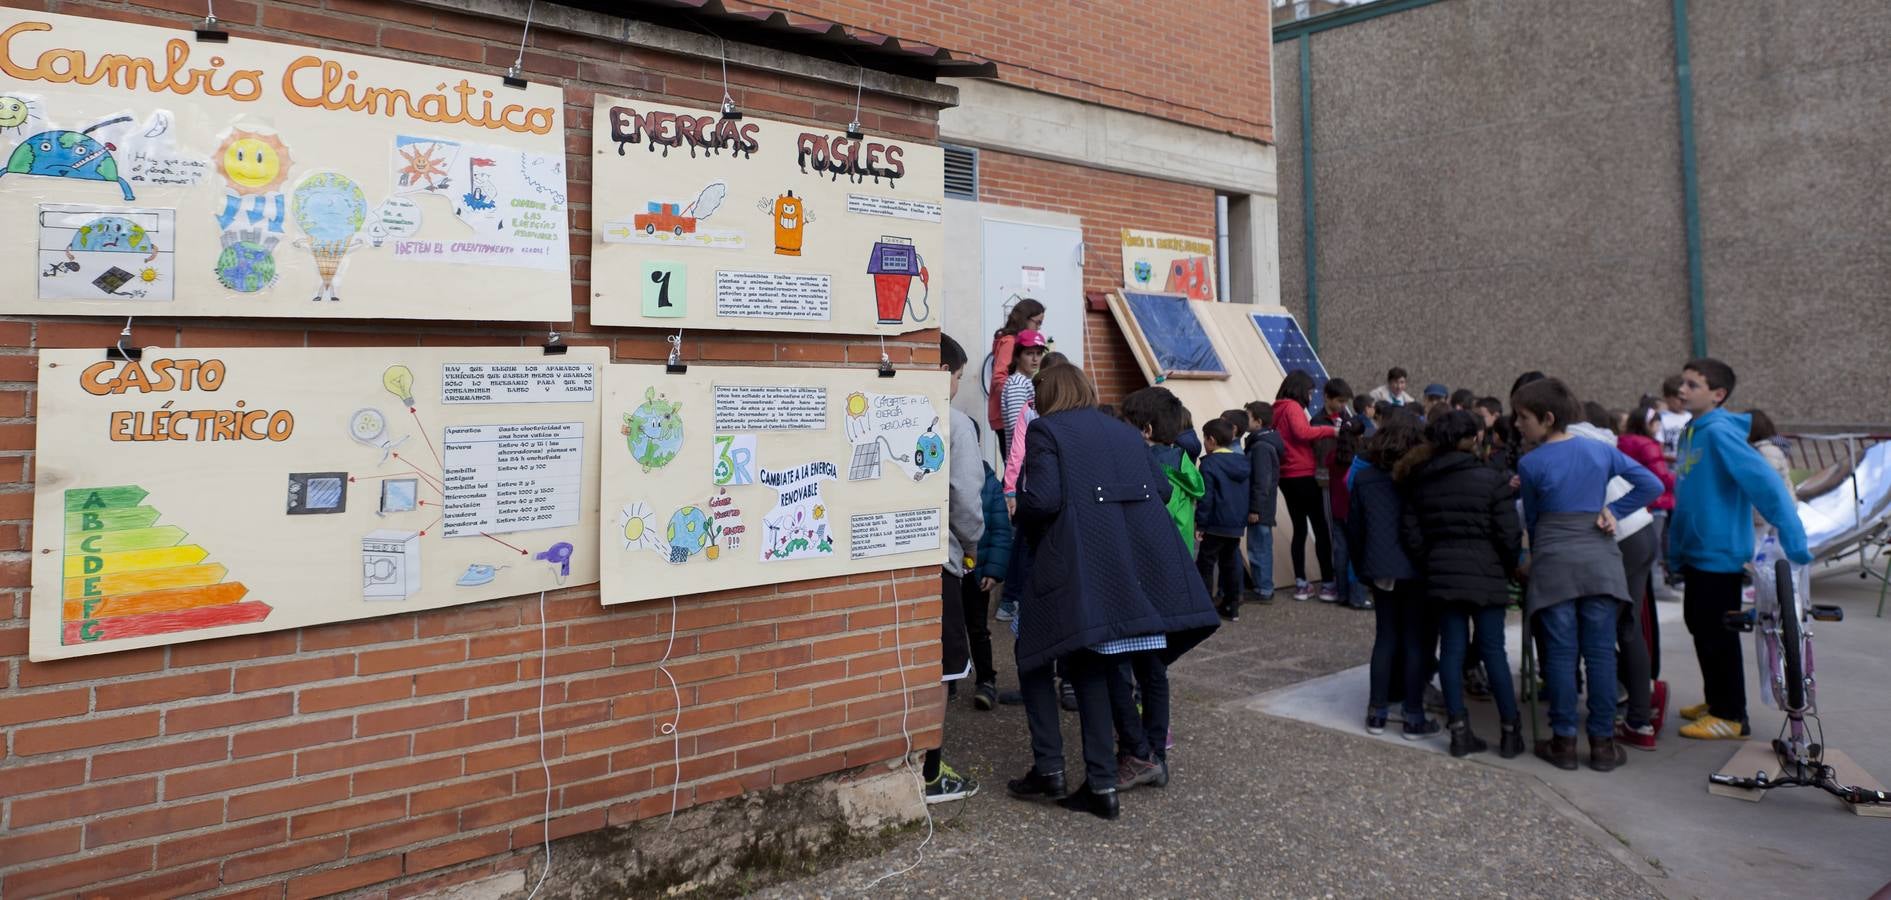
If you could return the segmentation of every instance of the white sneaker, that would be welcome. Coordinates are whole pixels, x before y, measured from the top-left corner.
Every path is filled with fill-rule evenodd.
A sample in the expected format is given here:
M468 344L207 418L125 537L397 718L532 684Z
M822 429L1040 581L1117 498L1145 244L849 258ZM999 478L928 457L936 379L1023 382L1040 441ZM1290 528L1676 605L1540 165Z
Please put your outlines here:
M1332 582L1326 582L1321 584L1318 595L1320 602L1331 603L1337 602L1339 598L1336 585Z
M1294 599L1298 601L1304 601L1312 598L1313 594L1313 589L1309 582L1302 580L1296 580L1294 591Z

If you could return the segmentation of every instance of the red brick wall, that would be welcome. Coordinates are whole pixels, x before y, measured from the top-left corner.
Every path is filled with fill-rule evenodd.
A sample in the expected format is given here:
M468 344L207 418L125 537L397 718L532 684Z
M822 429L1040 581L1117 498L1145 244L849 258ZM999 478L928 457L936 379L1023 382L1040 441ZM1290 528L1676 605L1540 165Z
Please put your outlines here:
M0 847L0 895L11 898L108 885L117 896L161 896L239 886L247 897L302 897L386 882L393 897L522 866L541 840L545 781L539 766L540 597L528 596L422 613L37 664L26 660L36 350L111 345L121 324L102 320L0 319ZM595 584L547 595L544 742L552 773L553 837L668 813L680 754L679 808L900 756L903 677L911 686L913 746L937 746L943 706L938 677L938 570L925 568L681 598L669 665L682 695L680 743L660 731L674 715L670 684L655 668L672 632L668 602L601 608ZM533 78L565 81L576 322L559 328L572 344L611 346L616 360L659 360L667 349L656 331L591 327L588 315L590 109L595 91L653 100L712 102L722 94L712 63L535 29L524 67ZM340 0L295 5L221 0L217 15L241 34L490 71L511 63L517 27L395 3ZM134 342L152 346L529 345L543 341L542 326L151 319L137 320ZM876 365L879 342L800 334L686 338L686 356L698 362ZM753 113L832 124L851 117L852 89L731 67L739 104ZM0 3L186 28L204 7L194 0ZM869 129L935 140L937 110L899 98L867 96ZM937 365L936 331L888 342L896 364Z
M1211 189L987 150L980 152L980 197L982 201L1081 216L1086 247L1083 286L1087 293L1122 287L1121 230L1134 228L1210 237L1215 233L1215 192ZM1112 316L1105 310L1085 314L1085 367L1097 383L1103 402L1112 403L1147 384Z
M726 0L735 9L777 9L975 54L999 63L1000 80L1022 87L1272 142L1271 29L1267 4L1258 0L1114 0L1076 4L1004 0Z

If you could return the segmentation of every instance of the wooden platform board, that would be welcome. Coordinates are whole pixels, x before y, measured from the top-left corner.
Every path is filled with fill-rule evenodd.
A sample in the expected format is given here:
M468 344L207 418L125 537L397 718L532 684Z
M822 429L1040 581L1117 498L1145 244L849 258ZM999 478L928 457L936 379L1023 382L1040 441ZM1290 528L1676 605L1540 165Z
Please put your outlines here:
M1756 772L1765 771L1769 777L1778 777L1783 770L1769 741L1746 741L1720 770L1719 774L1750 778ZM1860 767L1844 752L1828 748L1824 752L1825 761L1832 766L1840 783L1872 790L1884 790L1883 785ZM1709 794L1754 802L1762 800L1768 791L1733 787L1709 782ZM1842 803L1856 815L1868 817L1891 818L1891 806L1880 804L1858 804Z

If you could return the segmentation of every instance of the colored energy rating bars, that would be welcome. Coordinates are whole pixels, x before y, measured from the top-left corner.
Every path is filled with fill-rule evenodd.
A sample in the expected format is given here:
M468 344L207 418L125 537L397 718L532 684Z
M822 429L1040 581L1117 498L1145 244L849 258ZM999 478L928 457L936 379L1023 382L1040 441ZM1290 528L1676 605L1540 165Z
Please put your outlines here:
M149 493L134 485L67 490L65 497L65 540L63 566L62 643L73 644L172 633L262 621L272 609L260 601L242 602L248 591L242 583L223 581L228 571L220 564L205 562L209 552L201 546L182 543L188 535L180 526L156 525L160 512L142 504Z

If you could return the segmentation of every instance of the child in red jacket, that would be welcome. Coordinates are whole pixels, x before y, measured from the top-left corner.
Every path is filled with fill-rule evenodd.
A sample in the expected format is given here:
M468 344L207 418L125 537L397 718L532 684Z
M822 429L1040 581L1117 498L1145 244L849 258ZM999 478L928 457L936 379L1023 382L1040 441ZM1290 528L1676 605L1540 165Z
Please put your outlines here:
M1291 551L1296 600L1311 599L1313 592L1307 580L1304 556L1308 534L1312 533L1321 581L1320 597L1329 602L1337 600L1337 591L1334 585L1327 519L1320 489L1315 476L1316 464L1313 442L1336 436L1336 430L1329 426L1312 426L1309 421L1308 406L1314 386L1313 377L1303 370L1296 369L1287 375L1277 393L1273 409L1274 426L1284 445L1281 463L1279 489L1287 505L1292 530Z

